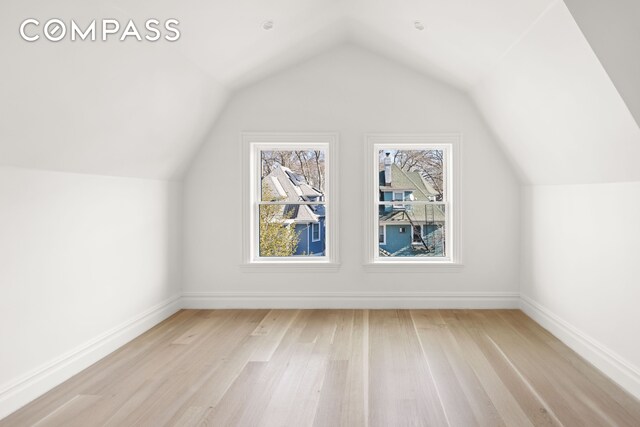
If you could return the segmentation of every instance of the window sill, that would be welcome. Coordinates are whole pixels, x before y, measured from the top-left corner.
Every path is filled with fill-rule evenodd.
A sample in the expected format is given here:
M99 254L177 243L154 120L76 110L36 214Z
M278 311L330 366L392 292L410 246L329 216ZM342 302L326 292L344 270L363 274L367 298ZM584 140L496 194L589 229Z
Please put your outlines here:
M245 263L240 265L240 269L245 272L254 272L261 273L270 272L274 273L307 272L337 272L340 267L340 263L334 262L290 262L284 261L278 262L260 261L262 262Z
M449 262L426 262L404 261L395 260L391 262L371 262L363 264L364 270L368 272L379 272L402 273L417 273L421 272L438 273L456 273L461 272L464 268L464 264Z

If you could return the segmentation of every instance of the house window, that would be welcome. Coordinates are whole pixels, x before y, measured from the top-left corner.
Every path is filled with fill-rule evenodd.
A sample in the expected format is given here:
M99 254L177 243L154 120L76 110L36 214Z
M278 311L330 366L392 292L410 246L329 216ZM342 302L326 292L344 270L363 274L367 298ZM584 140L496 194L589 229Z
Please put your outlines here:
M313 223L311 224L312 236L312 241L315 242L319 242L321 239L321 233L320 224L319 222L317 223Z
M458 170L456 163L460 140L458 135L368 135L366 139L368 166L366 189L368 219L367 230L384 229L384 240L380 236L377 242L367 237L367 249L369 263L376 264L408 263L413 264L459 264L459 238L458 201L459 189Z
M425 243L422 234L422 225L414 225L412 228L413 231L412 236L412 244L415 245L422 245Z
M386 240L386 231L385 226L379 226L379 238L378 240L379 244L385 244Z
M245 212L246 231L244 251L246 264L287 264L294 263L335 264L336 251L334 230L335 188L331 170L334 166L330 155L337 136L330 134L243 134L247 165L245 190L247 201Z

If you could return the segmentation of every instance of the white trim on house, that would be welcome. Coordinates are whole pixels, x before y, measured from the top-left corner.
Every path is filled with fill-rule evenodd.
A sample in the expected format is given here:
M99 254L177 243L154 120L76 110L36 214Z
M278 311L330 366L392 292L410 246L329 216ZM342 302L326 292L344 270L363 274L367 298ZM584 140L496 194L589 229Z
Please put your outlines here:
M241 267L251 269L266 267L265 271L297 271L288 267L293 265L303 268L311 267L317 271L332 271L339 265L338 258L338 185L338 157L336 153L338 137L338 133L298 133L242 132L241 137L243 174L243 241ZM277 150L313 149L322 148L325 153L325 190L324 201L312 204L325 204L325 256L307 256L283 257L278 259L258 257L257 246L258 237L256 232L258 219L255 210L255 206L259 196L256 189L260 188L260 176L256 173L259 161L259 152L264 149Z
M365 205L364 238L365 269L374 266L373 270L379 271L383 267L391 267L390 271L411 271L431 267L437 268L445 266L453 266L457 268L447 271L455 271L462 266L462 220L461 216L462 138L461 133L441 134L401 134L386 133L384 134L366 134L364 140L365 175L364 179ZM379 154L379 149L418 149L426 146L430 148L441 148L447 151L447 163L445 169L447 188L445 189L448 220L446 230L446 239L449 255L445 257L380 257L378 246L378 207L379 203L388 204L378 200L379 188L378 176ZM423 202L403 202L407 204L425 203ZM392 266L402 266L402 269L393 268Z

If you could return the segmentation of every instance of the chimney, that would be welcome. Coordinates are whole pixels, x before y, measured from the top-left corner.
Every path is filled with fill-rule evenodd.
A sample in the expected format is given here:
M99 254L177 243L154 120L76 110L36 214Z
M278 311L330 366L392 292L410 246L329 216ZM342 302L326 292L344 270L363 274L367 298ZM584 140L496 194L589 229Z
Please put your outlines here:
M384 159L384 170L385 182L385 186L390 186L392 182L392 174L391 169L393 161L390 157L390 153L388 151L385 158Z

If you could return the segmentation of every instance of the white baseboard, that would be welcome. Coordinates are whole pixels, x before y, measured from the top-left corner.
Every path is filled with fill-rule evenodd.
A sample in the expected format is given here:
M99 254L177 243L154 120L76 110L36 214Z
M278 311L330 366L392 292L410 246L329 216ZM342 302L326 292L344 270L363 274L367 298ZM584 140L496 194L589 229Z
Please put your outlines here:
M144 312L104 333L48 363L11 382L0 386L0 420L104 357L172 315L181 308L180 296L175 296L152 307Z
M476 309L519 308L519 294L514 292L458 293L436 292L390 292L368 293L353 292L329 293L272 293L246 292L242 293L228 292L184 292L182 300L183 308L197 309L250 308L295 308L376 309L391 308L406 309L413 308L417 309L442 308Z
M592 364L610 378L640 400L640 369L609 349L603 344L589 336L527 296L521 295L521 302L520 309L535 321Z
M340 308L371 309L396 308L435 309L440 308L477 309L508 309L519 308L534 320L636 397L640 399L640 369L528 297L514 292L485 292L463 293L432 292L324 293L187 292L162 302L124 323L14 381L0 386L0 420L117 349L170 316L182 308L196 309L249 308Z

